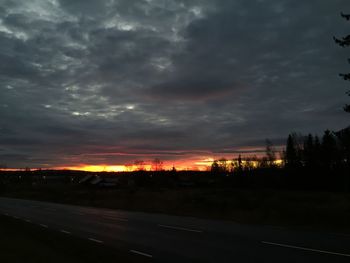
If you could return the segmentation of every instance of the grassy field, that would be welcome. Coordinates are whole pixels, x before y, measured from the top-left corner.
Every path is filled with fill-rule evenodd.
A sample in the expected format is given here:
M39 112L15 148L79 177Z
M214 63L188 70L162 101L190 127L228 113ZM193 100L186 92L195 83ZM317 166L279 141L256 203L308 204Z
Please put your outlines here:
M138 211L155 212L168 214L192 216L204 218L231 220L242 223L295 226L317 228L328 230L342 231L350 232L350 194L344 193L293 191L281 191L270 189L245 189L223 188L207 188L149 189L144 188L126 189L89 189L81 187L60 187L38 186L34 188L18 186L1 191L1 195L5 196L72 204Z
M100 244L96 244L87 240L70 236L53 230L45 229L35 225L18 220L3 216L0 216L0 241L1 253L0 257L2 263L13 263L17 262L36 263L81 263L127 262L140 262L141 259L133 256L123 251L119 251Z

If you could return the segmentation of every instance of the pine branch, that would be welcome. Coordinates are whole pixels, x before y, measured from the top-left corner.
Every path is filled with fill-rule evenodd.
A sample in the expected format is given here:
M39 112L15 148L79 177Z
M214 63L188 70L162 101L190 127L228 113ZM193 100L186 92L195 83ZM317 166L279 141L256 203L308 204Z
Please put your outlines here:
M343 78L345 80L350 80L350 73L346 73L348 74L339 74L339 76Z
M335 37L333 37L333 38L336 44L337 43L339 45L343 47L348 46L350 46L350 39L348 40L342 40Z
M344 109L345 112L349 112L350 114L350 105L348 104L346 105L345 105L343 109Z
M350 20L350 14L343 14L341 11L341 16L347 20Z
M343 40L344 41L349 42L350 40L350 35L346 35L348 36L342 38Z

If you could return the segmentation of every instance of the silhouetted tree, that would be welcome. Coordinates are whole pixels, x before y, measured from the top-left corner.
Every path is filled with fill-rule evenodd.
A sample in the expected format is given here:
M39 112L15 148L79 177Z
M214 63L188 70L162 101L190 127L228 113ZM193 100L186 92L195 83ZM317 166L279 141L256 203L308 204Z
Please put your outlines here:
M163 162L158 158L154 158L156 159L152 160L152 170L155 171L159 171L163 170Z
M242 169L242 161L241 154L239 154L238 159L238 167L241 172Z
M232 169L234 174L239 174L243 171L243 167L241 155L239 154L238 158L233 159L231 163Z
M303 151L303 162L305 166L310 168L314 168L315 164L315 154L314 143L314 139L312 135L310 133L306 138L304 142Z
M314 147L313 152L315 164L316 167L320 167L321 161L321 145L319 137L316 135L314 139Z
M133 171L133 164L129 163L124 165L126 170L126 171L130 172Z
M235 167L235 160L232 160L229 164L229 171L230 173L234 173Z
M251 156L253 157L249 157L245 158L244 169L246 171L251 171L257 167L257 165L255 164L259 163L259 161L257 157L255 156Z
M214 160L211 166L211 171L213 174L217 174L220 173L220 167L217 160Z
M215 174L227 174L229 171L229 163L228 163L226 158L221 158L218 160L214 160L211 166L211 172Z
M342 47L349 47L350 45L350 35L348 35L346 36L341 38L341 39L334 37L333 38L336 43ZM345 80L346 80L350 81L350 73L342 73L338 75ZM341 16L347 20L349 22L350 14L345 14L341 13ZM350 105L348 104L344 106L344 110L347 112L350 112ZM350 97L350 91L349 91L347 93ZM350 64L350 59L348 59L348 60Z
M266 168L270 167L270 165L267 157L265 156L261 158L260 159L258 163L258 168Z
M134 163L137 168L138 171L144 171L145 162L142 160L135 160L135 161Z
M225 158L220 158L219 161L219 166L220 172L225 173L229 172L228 171L228 166L227 159Z
M265 144L266 142L266 152L267 166L269 167L273 167L275 165L276 157L275 149L272 143L269 139L266 139Z
M348 127L336 133L336 135L339 141L339 148L342 160L344 163L346 167L350 168L350 127Z
M322 138L322 143L321 147L322 147L321 155L321 159L324 167L328 169L330 169L334 168L334 167L337 162L338 158L338 154L337 145L334 134L328 130L326 130Z
M297 165L298 160L297 159L297 150L295 146L295 142L294 138L292 134L289 134L288 136L286 148L285 155L285 163L286 167L291 168L295 168Z
M344 188L348 191L350 191L350 126L340 131L335 133L338 139L339 144L339 148L344 174L344 181L343 179Z

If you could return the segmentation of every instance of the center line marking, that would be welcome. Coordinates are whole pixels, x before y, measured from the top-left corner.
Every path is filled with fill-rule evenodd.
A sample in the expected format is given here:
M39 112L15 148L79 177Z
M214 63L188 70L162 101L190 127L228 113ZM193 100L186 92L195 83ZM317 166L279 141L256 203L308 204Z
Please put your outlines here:
M350 254L339 253L335 252L328 251L315 249L302 247L290 245L285 244L273 243L274 242L260 241L265 244L272 245L289 248L302 250L307 251L322 253L327 254L342 256L346 257L350 257Z
M158 226L160 227L172 229L177 230L179 230L191 232L201 233L203 232L202 230L198 230L186 228L173 226L159 224Z
M64 230L60 230L60 232L67 234L71 234L71 232Z
M153 256L149 254L145 253L135 250L130 250L131 253L133 253L147 257L152 258Z
M41 224L39 225L45 228L48 228L48 226L44 224Z
M103 241L92 238L88 238L88 240L98 243L103 243Z

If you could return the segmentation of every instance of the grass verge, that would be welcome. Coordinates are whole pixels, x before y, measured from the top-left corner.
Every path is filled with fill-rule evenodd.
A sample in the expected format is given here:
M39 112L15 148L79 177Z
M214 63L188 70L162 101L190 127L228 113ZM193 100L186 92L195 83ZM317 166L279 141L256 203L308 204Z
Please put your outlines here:
M190 216L205 218L231 220L242 223L307 227L333 231L350 232L350 193L344 193L295 191L268 189L246 189L224 188L192 188L170 189L150 189L146 188L124 189L90 189L82 187L62 186L57 187L47 186L39 187L20 187L4 189L0 194L4 196L70 204L128 210L134 211L153 212L168 214Z

